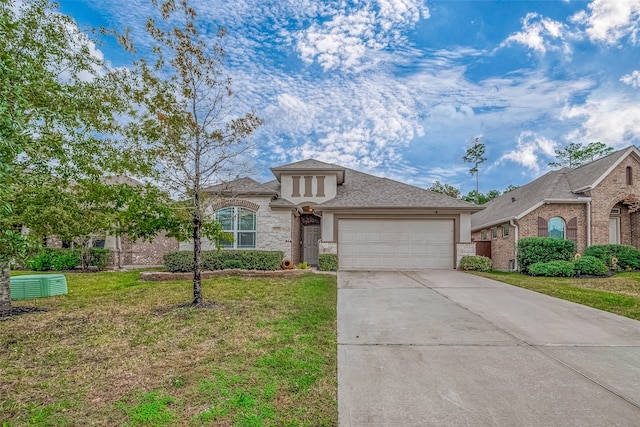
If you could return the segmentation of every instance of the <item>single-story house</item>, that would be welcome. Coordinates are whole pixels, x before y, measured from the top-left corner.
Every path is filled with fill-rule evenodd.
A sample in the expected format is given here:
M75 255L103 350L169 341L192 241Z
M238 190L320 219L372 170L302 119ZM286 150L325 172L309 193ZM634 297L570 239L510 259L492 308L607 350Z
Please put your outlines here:
M499 197L486 204L485 209L471 215L472 238L474 242L488 242L478 244L478 254L485 254L492 258L493 268L506 271L516 269L517 243L520 238L542 236L568 239L576 241L578 252L582 252L587 246L603 244L622 244L640 247L640 151L633 145L574 169L567 168L551 171L530 183L522 186Z
M242 249L279 250L295 263L306 262L310 265L317 265L319 253L338 254L340 269L398 269L455 268L463 255L475 254L475 246L471 241L471 214L480 211L482 207L424 189L339 166L310 159L270 169L276 179L262 184L250 178L242 178L208 188L212 202L211 212L235 238L224 247ZM191 242L184 242L179 245L182 250L190 250ZM211 248L210 242L203 242L203 249Z

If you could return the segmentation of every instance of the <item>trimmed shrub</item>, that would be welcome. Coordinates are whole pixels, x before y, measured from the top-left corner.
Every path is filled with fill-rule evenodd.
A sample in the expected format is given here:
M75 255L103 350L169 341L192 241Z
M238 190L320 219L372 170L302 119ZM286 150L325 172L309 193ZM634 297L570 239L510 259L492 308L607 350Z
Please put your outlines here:
M460 268L464 270L486 271L490 271L492 267L492 262L490 258L483 256L463 256L460 261Z
M573 262L561 260L555 261L534 263L528 266L529 273L533 276L556 277L571 277L575 276L575 268Z
M242 261L237 259L228 259L223 262L223 269L245 269L244 265Z
M26 267L31 270L38 271L46 271L52 269L52 257L50 253L46 252L41 252L26 261Z
M252 270L278 270L284 255L281 251L239 250L214 250L210 251L202 251L201 265L203 270L220 270L226 268L240 268ZM193 251L177 251L168 253L164 255L164 265L167 270L171 272L188 272L193 270ZM226 267L226 265L234 265L239 267ZM235 261L231 264L227 261Z
M193 252L185 251L175 251L167 253L163 256L164 265L166 270L172 272L188 272L193 270Z
M79 252L71 250L61 252L52 256L51 261L51 269L58 271L67 270L71 270L80 265L80 257Z
M529 271L529 266L535 263L547 263L553 261L571 261L576 251L576 245L575 241L546 237L533 237L529 238L524 238L518 241L518 263L521 269L525 273Z
M337 271L338 267L338 254L320 254L318 261L318 270L323 271Z
M586 255L576 259L574 262L574 266L576 271L580 271L581 275L602 276L606 275L609 270L607 266L599 259L593 256Z
M91 248L90 251L89 262L89 266L93 266L97 267L101 271L106 269L109 260L110 250L102 248Z
M593 256L601 260L606 265L612 268L613 264L612 258L617 258L616 266L622 269L640 269L640 250L628 245L607 244L605 245L597 245L591 246L585 249L584 254L586 256Z
M55 270L59 271L64 270L72 270L80 265L80 253L78 250L65 248L42 248L33 256L27 260L25 264L27 268L36 271L44 271Z

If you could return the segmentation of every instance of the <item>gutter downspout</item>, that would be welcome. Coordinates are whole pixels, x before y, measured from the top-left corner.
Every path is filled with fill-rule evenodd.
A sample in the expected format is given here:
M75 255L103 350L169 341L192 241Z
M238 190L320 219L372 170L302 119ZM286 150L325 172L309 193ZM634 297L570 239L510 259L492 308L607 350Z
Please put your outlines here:
M587 202L587 247L591 246L591 200L590 200L588 201Z
M514 267L515 271L519 271L518 266L517 259L518 253L517 246L518 248L519 230L518 225L515 223L513 219L510 220L510 225L514 227L514 235L515 239L514 244Z

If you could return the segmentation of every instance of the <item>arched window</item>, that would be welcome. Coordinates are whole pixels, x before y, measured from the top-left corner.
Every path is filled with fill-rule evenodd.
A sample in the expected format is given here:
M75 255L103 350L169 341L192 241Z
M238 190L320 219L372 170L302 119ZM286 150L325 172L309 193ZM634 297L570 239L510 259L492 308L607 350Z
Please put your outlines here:
M565 223L561 218L557 217L552 217L548 222L548 237L564 239L565 237Z
M626 185L633 185L633 179L632 170L631 166L627 166L629 167L626 167Z
M246 208L237 206L224 208L217 211L215 216L217 221L221 224L223 231L233 236L233 241L220 241L220 246L224 248L228 248L247 249L256 247L256 213Z

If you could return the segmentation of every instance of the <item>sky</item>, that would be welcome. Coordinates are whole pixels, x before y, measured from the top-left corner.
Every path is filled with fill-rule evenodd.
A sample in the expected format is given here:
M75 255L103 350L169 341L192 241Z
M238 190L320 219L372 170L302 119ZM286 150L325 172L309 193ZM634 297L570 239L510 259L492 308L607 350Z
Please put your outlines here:
M427 188L436 180L459 188L464 195L475 188L475 178L462 158L474 138L480 137L486 146L486 161L478 167L480 192L525 184L550 170L547 164L554 159L554 150L573 142L584 143L599 141L617 149L640 143L640 0L521 0L233 0L190 0L198 15L199 30L213 37L221 26L227 30L224 46L228 53L225 68L233 80L239 115L253 109L265 122L252 137L257 148L252 159L253 178L263 182L273 179L269 168L308 158L313 158ZM128 27L141 56L149 52L150 40L144 28L148 16L157 16L149 0L58 0L61 12L72 16L81 28L102 26L122 31ZM113 67L129 67L133 58L107 38L95 50Z

